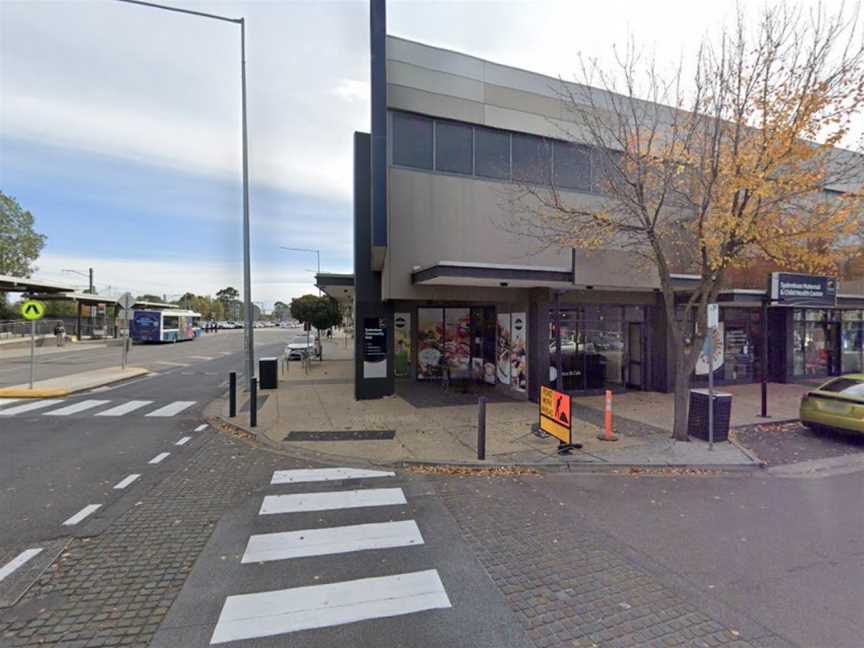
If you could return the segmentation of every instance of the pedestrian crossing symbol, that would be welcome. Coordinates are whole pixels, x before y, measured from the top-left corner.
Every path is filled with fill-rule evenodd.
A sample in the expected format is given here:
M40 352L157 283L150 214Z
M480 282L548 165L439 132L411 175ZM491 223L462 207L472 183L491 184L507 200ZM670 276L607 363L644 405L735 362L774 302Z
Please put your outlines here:
M20 308L20 311L23 317L28 320L37 320L43 318L45 311L45 305L38 301L32 300L28 300L23 302Z

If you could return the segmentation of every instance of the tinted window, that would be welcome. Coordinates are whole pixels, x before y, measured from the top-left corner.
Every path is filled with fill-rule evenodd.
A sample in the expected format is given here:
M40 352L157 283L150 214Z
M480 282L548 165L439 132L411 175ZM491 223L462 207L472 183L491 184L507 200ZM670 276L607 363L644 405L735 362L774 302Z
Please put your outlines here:
M529 135L513 134L512 141L513 180L539 184L551 183L551 147L548 141L542 138Z
M179 328L179 317L175 316L163 316L163 329L175 329Z
M435 126L436 132L435 152L436 162L436 170L471 175L473 171L473 130L471 126L441 121L437 121Z
M623 180L619 170L623 161L623 156L620 152L608 150L598 150L594 149L591 154L592 159L591 163L592 169L592 191L599 193L609 193L614 191L614 187Z
M433 124L431 119L423 117L401 113L393 113L393 164L432 170L433 134Z
M820 387L819 390L822 391L838 393L852 397L864 397L864 382L853 379L845 378L839 378Z
M476 127L475 132L476 149L475 158L475 174L479 176L501 179L510 179L510 137L507 133L486 128Z
M563 188L587 191L591 190L591 169L590 150L586 147L564 142L554 142L554 160L555 184Z

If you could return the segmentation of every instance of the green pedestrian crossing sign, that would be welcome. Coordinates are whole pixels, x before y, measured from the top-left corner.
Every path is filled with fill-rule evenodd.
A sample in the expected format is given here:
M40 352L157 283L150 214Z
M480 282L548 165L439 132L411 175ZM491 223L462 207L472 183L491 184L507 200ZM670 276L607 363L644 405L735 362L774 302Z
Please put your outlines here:
M28 300L21 304L20 311L23 317L28 320L37 320L42 318L45 312L46 306L41 302L32 300Z

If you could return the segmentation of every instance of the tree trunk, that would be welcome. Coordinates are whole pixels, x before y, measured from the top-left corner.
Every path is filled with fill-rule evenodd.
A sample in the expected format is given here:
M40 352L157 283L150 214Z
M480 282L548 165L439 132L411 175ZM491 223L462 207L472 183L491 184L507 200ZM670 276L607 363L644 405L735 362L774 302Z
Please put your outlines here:
M679 441L689 441L687 422L690 381L690 372L688 369L688 364L682 352L680 350L676 353L675 372L674 413L673 433L672 438Z

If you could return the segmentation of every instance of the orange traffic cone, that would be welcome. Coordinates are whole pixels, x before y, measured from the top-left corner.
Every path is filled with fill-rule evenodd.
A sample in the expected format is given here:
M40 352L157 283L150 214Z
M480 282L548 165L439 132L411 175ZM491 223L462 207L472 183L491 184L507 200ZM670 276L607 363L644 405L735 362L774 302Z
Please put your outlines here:
M597 434L597 438L602 441L618 441L618 436L612 431L612 394L611 390L606 390L605 395L604 420L604 431Z

